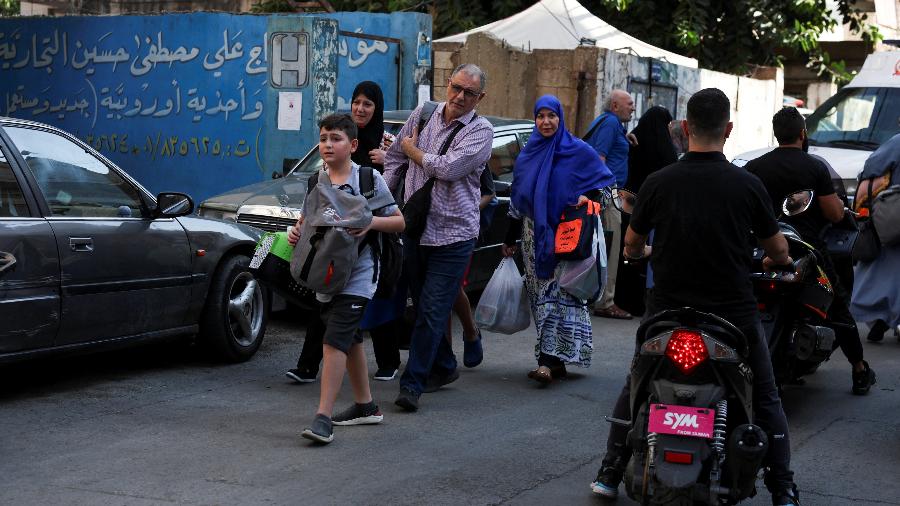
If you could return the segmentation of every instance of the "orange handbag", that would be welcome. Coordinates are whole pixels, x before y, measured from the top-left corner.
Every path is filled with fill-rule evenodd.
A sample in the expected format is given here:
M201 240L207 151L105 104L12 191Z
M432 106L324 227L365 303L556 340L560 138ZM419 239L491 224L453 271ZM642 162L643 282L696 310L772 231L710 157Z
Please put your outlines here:
M581 260L591 256L593 235L603 207L597 202L589 200L584 206L569 206L564 209L555 234L555 254L559 260Z

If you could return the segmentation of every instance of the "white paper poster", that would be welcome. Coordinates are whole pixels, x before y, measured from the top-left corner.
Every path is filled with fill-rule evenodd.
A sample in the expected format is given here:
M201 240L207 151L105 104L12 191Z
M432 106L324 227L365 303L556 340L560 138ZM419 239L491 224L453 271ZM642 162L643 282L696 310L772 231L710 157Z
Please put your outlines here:
M422 105L425 102L431 100L431 89L430 85L418 85L418 105Z
M302 96L302 92L279 92L278 115L278 130L300 130L301 124Z

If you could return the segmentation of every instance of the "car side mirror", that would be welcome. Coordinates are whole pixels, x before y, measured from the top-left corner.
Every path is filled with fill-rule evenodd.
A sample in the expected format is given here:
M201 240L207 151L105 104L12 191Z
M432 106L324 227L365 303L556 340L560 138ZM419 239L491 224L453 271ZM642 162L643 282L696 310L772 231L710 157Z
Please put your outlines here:
M183 193L173 192L162 192L157 197L157 206L154 213L155 217L173 218L190 214L194 208L194 204L190 196Z

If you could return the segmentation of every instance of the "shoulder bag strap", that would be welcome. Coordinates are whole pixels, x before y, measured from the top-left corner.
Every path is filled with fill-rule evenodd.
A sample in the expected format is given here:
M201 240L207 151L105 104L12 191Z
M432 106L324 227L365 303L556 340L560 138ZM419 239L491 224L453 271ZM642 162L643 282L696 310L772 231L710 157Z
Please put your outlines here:
M587 141L606 119L610 113L604 112L601 116L600 120L597 121L594 125L582 138L582 140Z
M438 155L441 156L446 154L452 142L456 136L466 125L460 122L459 122L454 129L447 138L442 145ZM478 117L476 113L470 121L474 121Z

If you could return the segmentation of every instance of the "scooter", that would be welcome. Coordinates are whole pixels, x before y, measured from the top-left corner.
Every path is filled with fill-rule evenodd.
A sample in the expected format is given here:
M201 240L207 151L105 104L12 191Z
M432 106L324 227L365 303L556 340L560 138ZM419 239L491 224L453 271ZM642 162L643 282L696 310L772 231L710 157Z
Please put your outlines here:
M768 449L768 437L760 427L754 424L752 400L753 374L748 362L749 344L745 335L736 327L721 317L686 307L662 312L643 322L637 332L637 354L631 367L630 402L630 421L609 419L613 423L629 426L628 445L631 451L624 478L627 495L644 505L734 504L755 495L756 478ZM623 212L631 213L635 200L634 194L620 190L615 203Z
M794 260L794 272L763 272L760 261L755 264L760 268L751 274L758 303L759 311L773 365L776 382L780 387L785 384L800 382L802 376L813 373L824 361L828 360L835 347L835 323L827 320L827 313L834 297L831 282L822 268L824 264L822 253L801 238L794 228L780 221L779 226L788 243L790 254ZM782 206L782 216L795 216L805 211L810 207L814 194L813 190L806 190L787 195ZM754 253L757 260L761 260L763 253L759 250Z
M644 322L637 331L638 354L632 366L630 407L633 423L611 420L631 426L628 446L632 451L625 473L625 485L628 496L644 505L734 504L756 494L755 482L768 448L768 435L758 426L753 424L752 393L753 383L751 370L747 362L749 351L748 341L741 331L722 318L690 308L663 311Z

